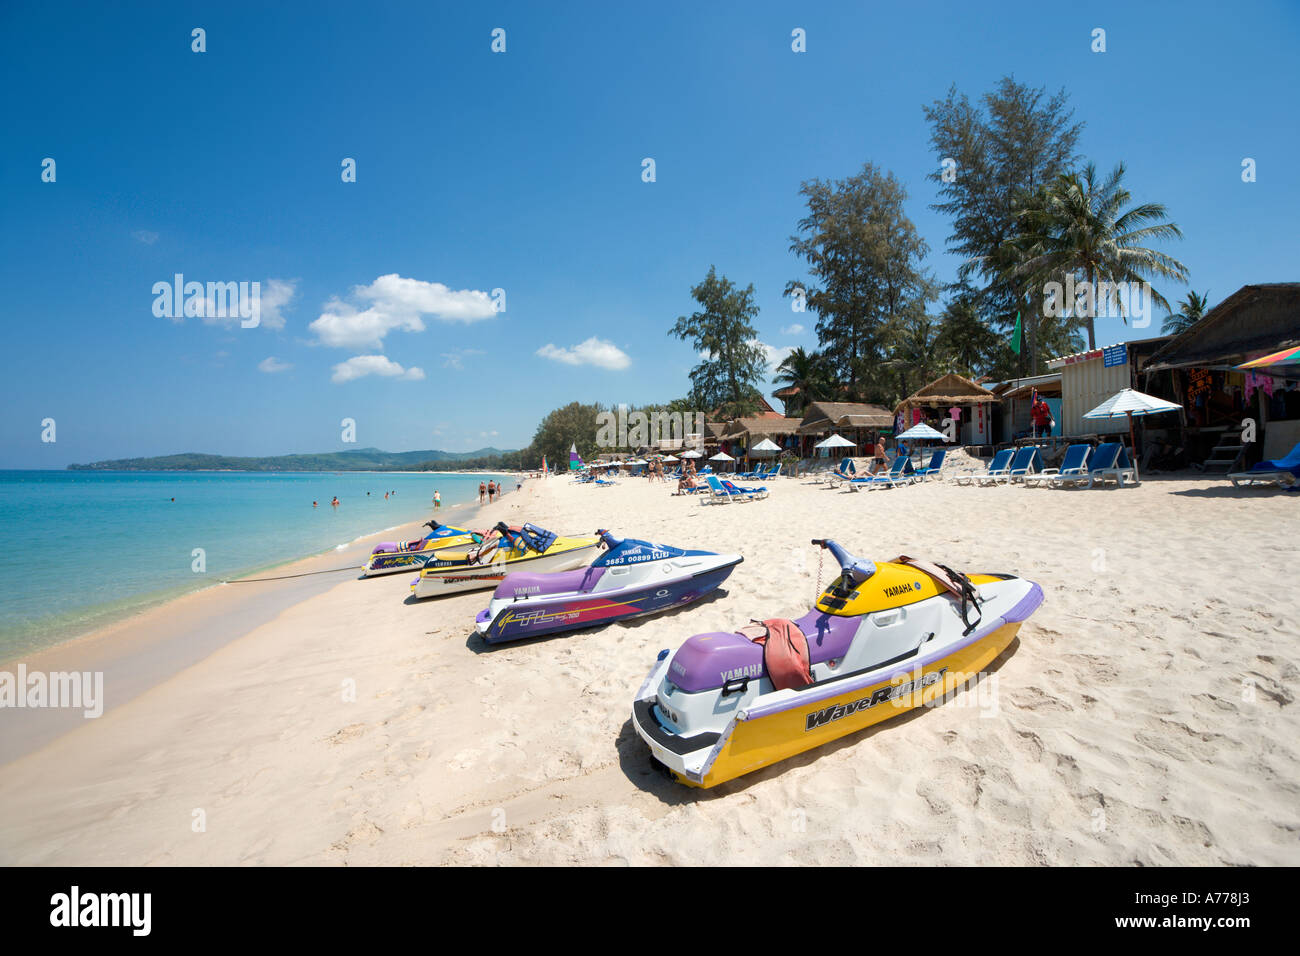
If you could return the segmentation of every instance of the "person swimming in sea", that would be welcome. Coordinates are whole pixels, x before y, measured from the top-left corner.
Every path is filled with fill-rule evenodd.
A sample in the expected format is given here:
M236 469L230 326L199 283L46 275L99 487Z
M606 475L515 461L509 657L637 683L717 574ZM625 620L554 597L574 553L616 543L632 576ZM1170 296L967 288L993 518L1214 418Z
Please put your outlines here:
M340 503L339 499L335 496L330 504L334 507L338 507Z

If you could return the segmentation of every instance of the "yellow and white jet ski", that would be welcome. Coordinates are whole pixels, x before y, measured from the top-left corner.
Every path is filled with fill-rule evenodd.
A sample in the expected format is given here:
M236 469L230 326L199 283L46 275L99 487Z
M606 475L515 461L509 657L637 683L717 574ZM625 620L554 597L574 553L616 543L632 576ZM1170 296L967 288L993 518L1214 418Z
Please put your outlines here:
M363 570L363 576L375 576L419 569L438 551L469 547L481 542L486 532L477 532L441 524L434 520L424 524L430 528L430 533L422 539L406 542L383 542L376 545Z
M496 587L508 573L515 571L542 572L566 571L586 566L598 555L601 544L600 536L578 537L562 537L531 524L525 524L520 528L511 528L501 521L481 542L467 549L440 550L429 559L410 587L415 598L427 598L466 591Z
M795 621L771 619L733 632L695 634L673 653L664 650L634 699L632 724L658 760L682 783L706 789L941 698L977 675L1011 643L1023 623L1044 599L1038 584L1007 574L965 574L904 556L892 562L875 563L856 558L832 540L814 540L838 559L842 573L820 596L814 609Z

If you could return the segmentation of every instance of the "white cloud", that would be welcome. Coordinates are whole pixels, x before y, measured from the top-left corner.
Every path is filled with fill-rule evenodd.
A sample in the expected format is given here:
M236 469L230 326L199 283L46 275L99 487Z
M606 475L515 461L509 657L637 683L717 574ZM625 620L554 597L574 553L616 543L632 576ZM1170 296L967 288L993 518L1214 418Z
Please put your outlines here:
M801 324L795 323L781 328L780 331L782 335L796 336L804 333L805 329Z
M297 294L297 279L289 280L271 278L262 283L260 297L261 326L270 329L284 329L285 321L281 311L288 307Z
M453 291L441 283L405 278L394 273L378 277L371 285L354 287L351 297L357 304L350 304L336 297L327 303L322 314L308 326L323 345L342 348L381 348L385 335L394 330L420 332L425 329L424 318L470 323L493 317L496 313L495 304L487 292L473 290Z
M246 288L250 300L252 296L252 282L242 284L231 281L218 289L211 288L215 283L205 283L203 298L194 298L192 307L186 297L186 308L194 310L193 314L201 318L206 325L240 326L246 320L241 311L247 311L251 320L252 314L252 302L244 302L242 298ZM287 307L296 294L297 280L287 280L271 278L257 283L258 327L278 330L284 328L285 320L281 310ZM221 294L220 303L214 293Z
M359 355L333 366L332 383L341 384L371 375L376 375L404 380L422 380L425 376L423 370L417 367L406 369L382 355Z
M483 350L470 348L468 349L458 349L448 353L441 353L441 357L444 359L443 368L463 369L463 359L467 357L486 354Z
M152 245L156 243L159 238L159 233L147 230L135 230L130 235L139 242L146 245Z
M293 364L282 362L273 355L261 361L257 367L259 371L271 374L289 370L293 368Z
M777 368L784 359L794 351L793 347L775 347L762 342L756 339L750 340L747 344L756 345L764 351L766 364L769 377L775 373Z
M562 348L549 343L536 351L538 356L569 365L591 365L613 370L626 369L631 363L629 356L612 343L593 336L571 348Z

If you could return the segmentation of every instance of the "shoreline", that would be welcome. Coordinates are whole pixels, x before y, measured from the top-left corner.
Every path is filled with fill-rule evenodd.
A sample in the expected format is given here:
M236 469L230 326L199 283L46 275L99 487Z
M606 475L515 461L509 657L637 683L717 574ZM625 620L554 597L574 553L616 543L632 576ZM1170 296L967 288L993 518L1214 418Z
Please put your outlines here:
M79 608L78 614L88 619L61 623L57 616L32 623L28 632L54 634L52 641L28 645L25 635L20 634L15 644L0 643L0 671L21 660L103 634L140 616L210 589L263 574L314 558L347 552L362 542L392 533L403 540L424 535L412 531L410 526L426 519L405 518L378 529L364 531L343 542L323 545L320 549L289 554L248 566L232 575L216 576L205 583L165 587ZM333 474L329 472L270 472L214 470L121 471L93 471L97 474L142 475L205 475L237 474L263 476L278 474L307 476ZM453 476L470 477L472 473L390 471L386 472L352 471L353 475ZM444 514L450 515L475 504L473 497L467 501L444 507ZM11 472L28 471L34 474L66 474L67 469L10 469ZM508 472L483 472L482 475L519 481L523 476Z
M188 593L172 596L131 612L121 618L29 653L22 652L0 660L0 673L15 674L21 664L28 673L75 672L103 673L106 687L104 713L126 703L278 617L284 611L329 590L351 571L359 573L374 544L381 540L412 540L423 535L427 518L417 518L362 535L345 544L252 569L239 577L213 582ZM0 767L41 748L86 722L78 709L4 709L6 732L0 736ZM440 509L439 518L443 524L473 523L487 506L472 500ZM339 568L321 567L350 560L354 563ZM264 580L253 577L280 571ZM409 573L385 576L406 579Z

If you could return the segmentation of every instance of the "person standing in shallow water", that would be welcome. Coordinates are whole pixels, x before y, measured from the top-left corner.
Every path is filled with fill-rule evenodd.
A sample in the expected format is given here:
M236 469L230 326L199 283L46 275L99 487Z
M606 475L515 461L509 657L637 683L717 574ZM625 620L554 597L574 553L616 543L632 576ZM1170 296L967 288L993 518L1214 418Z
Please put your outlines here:
M482 481L480 481L479 492L479 502L481 506L484 502L486 494L486 484Z

